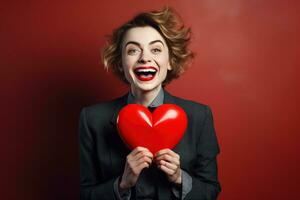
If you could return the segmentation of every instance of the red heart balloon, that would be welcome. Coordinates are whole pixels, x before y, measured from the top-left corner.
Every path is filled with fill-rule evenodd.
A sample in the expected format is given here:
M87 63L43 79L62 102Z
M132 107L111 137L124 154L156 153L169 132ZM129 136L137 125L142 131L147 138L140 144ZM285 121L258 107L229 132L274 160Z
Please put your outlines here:
M146 147L154 154L158 151L162 149L167 148L172 149L179 142L183 135L186 129L187 125L187 116L184 110L180 107L174 104L164 104L156 108L152 114L145 106L137 104L129 104L120 110L117 120L117 125L119 133L124 142L128 145L131 150L138 146Z

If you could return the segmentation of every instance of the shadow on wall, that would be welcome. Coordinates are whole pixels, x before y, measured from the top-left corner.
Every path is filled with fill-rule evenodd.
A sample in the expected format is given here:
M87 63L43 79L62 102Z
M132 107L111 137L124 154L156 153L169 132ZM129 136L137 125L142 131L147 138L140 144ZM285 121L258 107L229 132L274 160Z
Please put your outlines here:
M56 63L50 62L48 66L42 66L39 70L33 69L34 70L24 72L22 88L20 94L22 101L22 107L18 112L23 118L20 125L22 129L18 137L22 137L23 145L23 149L19 149L24 155L24 164L18 183L24 195L25 199L77 199L79 196L79 162L78 139L78 124L79 114L82 107L91 104L104 100L108 100L120 93L121 83L116 81L109 75L100 71L102 66L98 66L94 69L86 69L85 64L73 61L58 61ZM40 62L33 66L41 66ZM109 85L113 87L106 87Z

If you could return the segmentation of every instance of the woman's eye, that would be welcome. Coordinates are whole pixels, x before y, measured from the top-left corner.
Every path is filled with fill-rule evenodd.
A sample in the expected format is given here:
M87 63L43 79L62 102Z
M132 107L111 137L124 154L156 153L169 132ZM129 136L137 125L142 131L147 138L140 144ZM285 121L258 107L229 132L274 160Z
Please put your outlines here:
M160 53L161 51L161 49L157 48L152 49L152 52L155 53Z
M138 53L140 51L137 49L130 49L126 52L130 55L134 55Z

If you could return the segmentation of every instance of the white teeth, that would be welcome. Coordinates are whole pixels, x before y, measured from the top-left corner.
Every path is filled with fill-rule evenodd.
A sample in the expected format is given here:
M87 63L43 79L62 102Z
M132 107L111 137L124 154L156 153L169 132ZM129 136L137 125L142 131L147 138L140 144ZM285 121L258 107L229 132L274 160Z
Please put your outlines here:
M151 69L138 69L135 71L140 72L157 72L155 71L157 70L153 69L149 68Z

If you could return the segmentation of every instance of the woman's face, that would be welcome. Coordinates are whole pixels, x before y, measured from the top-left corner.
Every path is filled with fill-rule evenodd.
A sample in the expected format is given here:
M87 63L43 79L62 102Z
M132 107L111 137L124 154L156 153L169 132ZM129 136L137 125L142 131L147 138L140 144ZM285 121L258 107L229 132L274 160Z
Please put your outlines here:
M169 51L167 45L165 41L158 31L153 28L149 26L143 27L137 27L129 29L126 33L123 39L122 48L122 63L125 76L131 85L131 88L136 91L136 90L145 91L150 91L156 89L161 86L162 82L165 80L168 70L172 70L169 61Z

